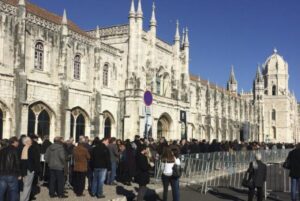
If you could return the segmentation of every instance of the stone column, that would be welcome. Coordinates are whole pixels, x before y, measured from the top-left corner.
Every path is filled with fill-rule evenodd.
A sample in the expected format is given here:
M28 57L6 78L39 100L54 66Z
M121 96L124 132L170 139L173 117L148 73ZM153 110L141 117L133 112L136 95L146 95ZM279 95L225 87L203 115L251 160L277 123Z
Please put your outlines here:
M65 139L69 139L70 137L71 127L70 129L71 123L71 110L67 109L65 112L65 124L64 137Z
M103 114L100 114L99 117L99 136L98 136L100 139L104 137L104 119Z
M20 124L21 132L16 134L18 135L17 136L24 134L27 134L28 130L28 112L29 108L28 104L23 104L21 107L21 120L20 122L21 126Z

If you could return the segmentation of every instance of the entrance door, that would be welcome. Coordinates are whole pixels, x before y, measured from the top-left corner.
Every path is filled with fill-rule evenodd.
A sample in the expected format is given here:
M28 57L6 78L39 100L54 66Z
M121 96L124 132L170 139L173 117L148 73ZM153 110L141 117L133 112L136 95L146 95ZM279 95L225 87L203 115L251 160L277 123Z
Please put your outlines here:
M161 139L162 138L162 134L163 130L161 121L158 121L157 132L157 139Z
M157 126L157 139L159 139L163 137L167 138L169 137L170 127L170 122L166 116L162 116L158 121Z
M50 117L46 110L44 110L39 114L38 119L38 130L37 134L42 138L46 135L48 135L49 137L50 131L49 133L50 129Z
M105 138L110 138L111 136L111 121L109 117L108 116L105 120L104 135Z
M76 142L80 141L79 140L79 136L84 136L85 134L85 119L83 115L81 114L77 117L76 122Z

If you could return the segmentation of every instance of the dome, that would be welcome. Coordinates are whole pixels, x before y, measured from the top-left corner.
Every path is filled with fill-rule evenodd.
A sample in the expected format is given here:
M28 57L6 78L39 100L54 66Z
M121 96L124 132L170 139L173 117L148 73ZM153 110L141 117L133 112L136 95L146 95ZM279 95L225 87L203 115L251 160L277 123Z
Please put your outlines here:
M271 56L269 56L264 65L264 70L263 68L264 74L276 74L282 72L280 73L285 73L287 69L287 64L281 55L280 56L275 48Z

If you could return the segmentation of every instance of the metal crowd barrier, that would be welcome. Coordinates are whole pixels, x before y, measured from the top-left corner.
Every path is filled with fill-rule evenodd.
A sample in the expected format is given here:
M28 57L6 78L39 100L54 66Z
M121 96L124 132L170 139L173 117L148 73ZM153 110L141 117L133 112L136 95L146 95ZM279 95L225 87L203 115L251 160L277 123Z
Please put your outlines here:
M181 156L181 164L183 172L180 182L196 186L200 192L205 193L210 189L216 187L228 187L242 189L241 183L249 166L250 162L255 160L255 154L259 152L262 156L262 161L268 165L267 186L266 185L267 190L280 190L281 192L285 192L289 191L289 185L288 174L286 170L282 169L281 163L284 162L288 154L291 149L279 149L277 150L260 150L250 151L228 152L222 152L206 153L190 155L185 155ZM155 179L159 182L162 174L161 165L159 159L156 163L155 172ZM285 185L280 185L279 183L283 183ZM276 175L280 173L280 176Z

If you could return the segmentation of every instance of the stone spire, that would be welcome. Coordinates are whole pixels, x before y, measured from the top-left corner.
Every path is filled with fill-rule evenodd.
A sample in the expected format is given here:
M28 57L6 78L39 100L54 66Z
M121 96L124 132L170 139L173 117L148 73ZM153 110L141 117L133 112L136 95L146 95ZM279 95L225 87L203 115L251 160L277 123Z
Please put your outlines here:
M142 3L141 1L143 0L138 0L138 6L136 14L136 17L141 18L143 18Z
M97 24L96 33L96 38L99 39L100 37L100 30L98 25Z
M189 46L189 39L188 32L188 28L186 28L185 33L185 37L184 46L187 47Z
M258 82L262 82L263 80L263 78L261 72L260 67L258 64L256 75L256 81Z
M179 22L177 19L176 24L176 31L174 41L180 41L179 27Z
M68 22L67 17L66 9L64 9L62 20L62 24L65 25L67 25Z
M237 83L235 76L234 70L234 66L232 64L231 69L231 71L229 81L230 83L235 84Z
M237 84L238 86L237 81L235 77L234 70L234 68L232 64L231 71L229 81L227 83L227 90L231 92L232 93L238 94L237 93Z
M129 14L129 18L134 18L135 16L135 7L134 0L131 0L131 5Z
M155 12L156 6L155 8L155 3L153 0L152 10L152 14L150 22L150 26L157 26L157 24Z
M182 48L184 46L185 38L185 29L183 29L182 34Z

